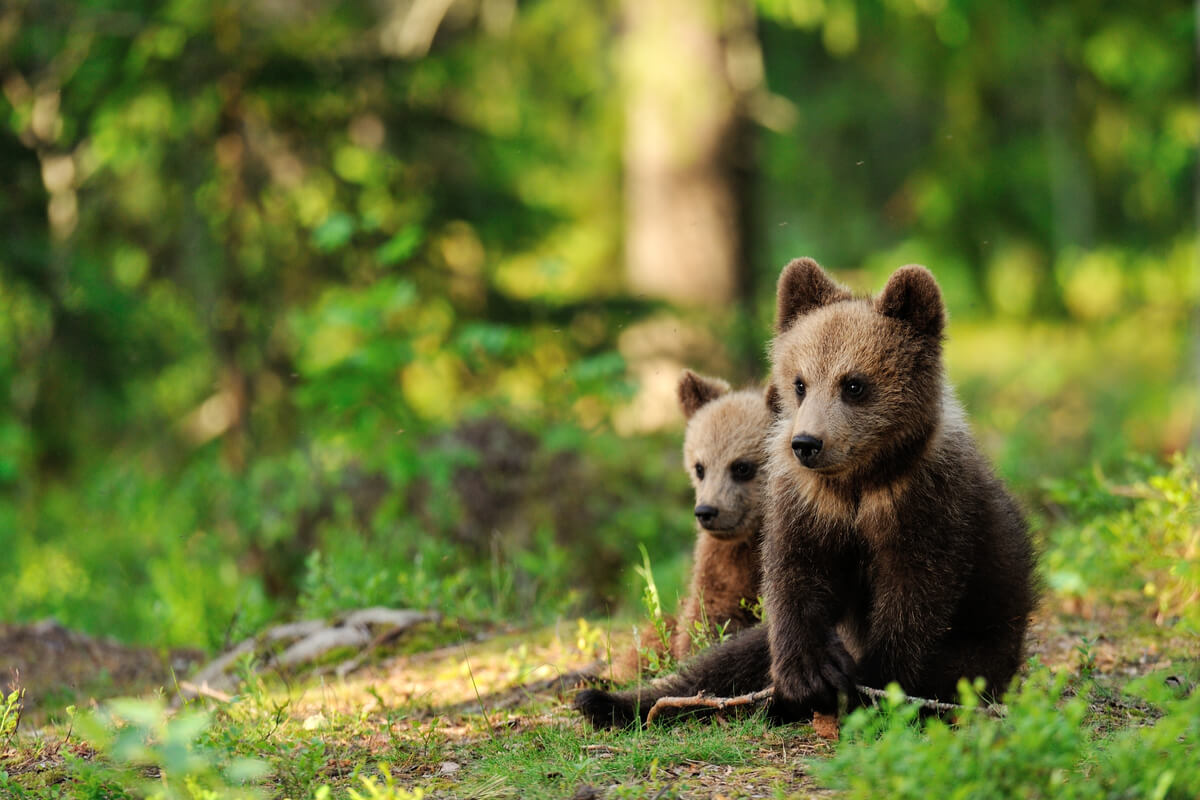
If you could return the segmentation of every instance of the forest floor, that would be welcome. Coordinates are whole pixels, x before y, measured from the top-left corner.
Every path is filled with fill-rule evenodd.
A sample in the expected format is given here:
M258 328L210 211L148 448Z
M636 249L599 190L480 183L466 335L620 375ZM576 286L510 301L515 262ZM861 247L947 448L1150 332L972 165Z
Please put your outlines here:
M141 797L159 790L167 797L206 797L169 783L171 718L203 708L203 730L190 728L188 749L208 755L188 767L201 782L216 783L236 795L229 765L241 758L259 763L258 796L300 799L325 796L401 800L420 797L528 798L740 798L821 796L830 793L811 776L812 761L828 757L838 745L817 737L809 725L769 727L760 714L637 731L593 731L569 708L573 673L629 646L631 635L605 623L565 622L539 630L464 630L452 622L427 623L343 678L334 676L332 656L293 675L244 673L241 685L184 701L178 678L198 654L170 653L175 672L152 652L96 640L49 623L0 629L0 666L26 689L22 722L0 726L0 797ZM1043 610L1031 628L1029 654L1056 671L1088 671L1114 691L1131 679L1159 670L1195 675L1200 643L1162 627L1088 610L1088 616ZM140 695L159 718L143 722L150 747L131 755L84 723L82 735L74 724L82 709L103 708L103 699L116 695ZM1137 723L1136 714L1117 703L1105 711L1113 727Z

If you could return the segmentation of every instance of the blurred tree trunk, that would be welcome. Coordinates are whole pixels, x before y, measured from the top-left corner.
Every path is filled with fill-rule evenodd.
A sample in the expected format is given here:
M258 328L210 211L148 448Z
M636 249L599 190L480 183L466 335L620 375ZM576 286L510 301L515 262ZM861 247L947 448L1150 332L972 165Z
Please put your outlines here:
M622 65L626 92L624 157L625 161L626 269L630 290L686 306L722 309L747 298L750 270L744 221L753 171L752 130L745 109L750 92L762 84L762 62L755 31L753 6L740 0L624 0L625 30Z
M759 376L761 339L752 334L754 292L747 227L754 170L754 132L747 114L752 97L763 89L763 64L755 29L754 9L748 0L623 0L624 33L620 55L626 107L624 136L626 278L630 291L692 311L647 321L625 328L618 344L640 389L636 397L613 418L618 431L633 433L679 425L674 383L684 365L720 374L739 382Z

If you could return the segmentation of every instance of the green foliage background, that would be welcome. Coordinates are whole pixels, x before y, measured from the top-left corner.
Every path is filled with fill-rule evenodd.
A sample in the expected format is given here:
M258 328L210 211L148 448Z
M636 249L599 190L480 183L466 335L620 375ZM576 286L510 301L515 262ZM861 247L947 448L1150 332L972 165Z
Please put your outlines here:
M403 58L386 52L387 6L365 3L15 2L0 10L0 620L55 616L68 625L141 643L214 646L277 615L371 603L428 605L479 618L615 609L637 593L629 568L646 545L661 585L678 585L691 528L676 435L622 436L611 421L636 390L617 342L623 327L665 309L626 290L622 273L622 107L620 9L614 2L459 2L424 55ZM1052 515L1067 482L1091 469L1116 470L1134 453L1159 461L1196 437L1198 268L1195 195L1200 116L1196 101L1195 17L1189 4L1156 0L1126 9L1085 2L984 4L964 0L760 0L754 9L767 89L756 128L745 302L732 312L688 312L721 336L768 337L774 276L787 258L811 253L859 290L877 288L889 270L915 260L935 269L952 312L948 361L985 448L1034 509ZM1056 589L1084 593L1091 575L1055 562ZM735 359L742 382L761 374L761 346ZM1094 542L1106 529L1081 517L1070 535ZM1194 564L1194 520L1180 528L1179 551ZM1182 466L1161 480L1195 480Z

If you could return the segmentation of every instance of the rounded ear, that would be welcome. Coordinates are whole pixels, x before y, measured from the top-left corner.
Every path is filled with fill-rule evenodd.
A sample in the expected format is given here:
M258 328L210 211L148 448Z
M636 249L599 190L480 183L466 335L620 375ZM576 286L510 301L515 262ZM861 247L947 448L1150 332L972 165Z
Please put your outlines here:
M772 417L776 417L782 413L782 402L778 391L773 383L767 385L764 396L765 403Z
M940 289L932 273L921 265L907 265L895 271L890 277L882 292L875 302L875 308L879 313L908 323L921 334L937 338L941 336L945 325L946 315Z
M781 333L789 329L798 317L824 305L852 298L852 294L828 276L815 260L806 257L795 259L788 263L781 272L777 287L777 303L776 332Z
M728 383L720 379L704 377L685 368L678 385L678 398L685 417L690 419L699 408L729 391L730 387Z

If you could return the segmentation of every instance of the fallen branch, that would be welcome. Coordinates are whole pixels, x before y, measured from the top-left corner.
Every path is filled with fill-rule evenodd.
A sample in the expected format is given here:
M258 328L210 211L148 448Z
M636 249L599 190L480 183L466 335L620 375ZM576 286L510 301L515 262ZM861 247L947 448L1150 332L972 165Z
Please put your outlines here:
M703 693L688 697L672 696L659 698L647 713L646 724L650 724L667 709L688 710L713 709L720 711L732 708L769 703L774 693L773 686L759 691L733 697L722 697L710 696ZM905 701L939 712L963 711L968 710L967 706L911 696L907 696ZM823 738L837 738L837 716L819 713L814 715L814 727ZM975 706L969 710L995 717L1004 717L1007 713L1007 707L1001 704ZM862 694L875 700L883 700L889 696L885 691L857 684L856 689Z
M211 692L223 694L237 686L238 678L230 673L235 664L247 654L253 656L253 672L260 673L267 669L293 669L315 661L332 650L340 648L353 648L359 651L356 657L339 666L338 676L343 676L357 668L380 646L392 641L417 624L440 620L439 613L375 607L350 611L331 620L306 620L274 626L255 636L246 639L199 670L180 686L184 696L204 695L217 699Z
M669 708L686 710L708 708L720 711L735 707L755 705L769 699L773 694L773 687L769 687L763 690L734 697L722 697L708 696L702 693L689 697L677 697L671 696L659 698L648 712L646 724L650 725L660 713Z
M233 696L210 687L206 682L198 685L187 680L178 682L179 689L193 696L200 697L206 697L224 704L232 703L234 699Z
M339 664L334 670L337 677L343 678L358 669L372 657L378 649L393 642L416 623L440 620L440 615L406 610L396 610L384 608L372 608L353 613L343 621L343 625L386 624L392 626L379 633L355 656Z

